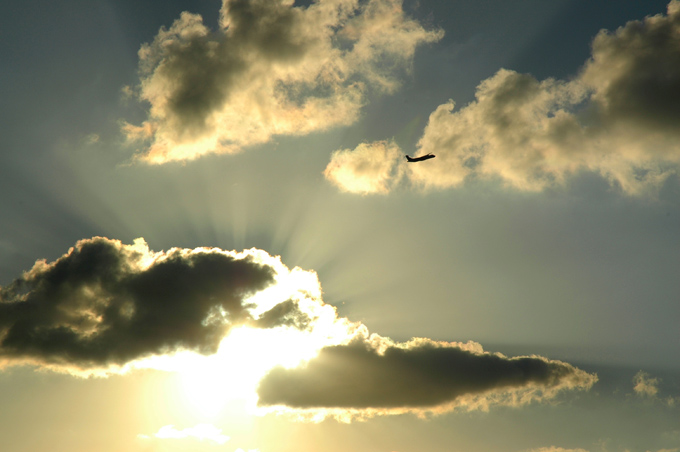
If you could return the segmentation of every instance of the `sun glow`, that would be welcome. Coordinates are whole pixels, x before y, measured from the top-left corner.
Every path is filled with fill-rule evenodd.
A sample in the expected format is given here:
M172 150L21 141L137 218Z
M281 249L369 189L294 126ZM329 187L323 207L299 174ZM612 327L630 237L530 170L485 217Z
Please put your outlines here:
M217 353L210 356L203 356L191 353L174 356L174 366L180 375L183 396L198 415L210 417L217 416L230 401L239 401L254 410L257 400L256 388L261 378L272 368L276 366L294 367L303 361L314 357L321 346L310 339L310 334L289 328L261 329L242 327L233 330L222 342Z
M153 356L136 362L130 368L148 368L177 373L179 385L176 390L178 400L192 416L206 420L238 407L252 414L257 413L257 386L268 371L277 366L291 368L315 357L323 347L346 343L357 334L365 334L363 325L338 317L334 307L323 302L321 288L316 273L296 268L290 270L281 263L279 258L273 259L266 255L269 264L276 268L275 284L251 296L244 303L252 319L246 324L238 326L234 325L222 340L216 353L208 356L189 351L181 351L168 355ZM277 307L287 306L278 313ZM288 308L292 309L288 318Z

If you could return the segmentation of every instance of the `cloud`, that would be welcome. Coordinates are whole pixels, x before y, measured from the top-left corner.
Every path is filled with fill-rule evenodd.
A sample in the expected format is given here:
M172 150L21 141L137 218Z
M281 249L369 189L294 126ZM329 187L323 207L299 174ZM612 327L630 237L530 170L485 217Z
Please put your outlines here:
M17 364L25 362L84 370L124 365L131 361L153 355L168 354L178 350L189 350L205 354L213 353L230 327L254 321L254 307L248 304L248 298L275 283L279 273L288 271L280 262L262 251L251 250L238 253L212 248L182 249L174 248L166 252L151 252L143 239L137 239L133 245L125 245L118 241L99 237L80 241L64 255L50 263L40 260L28 271L9 285L0 289L0 363ZM281 320L274 319L276 311L268 315L267 321L273 324L285 322L294 312L294 305L280 312Z
M231 438L222 434L222 430L210 424L198 424L198 425L180 430L173 425L167 425L160 428L153 436L160 439L196 439L202 441L207 440L223 446ZM145 439L149 439L149 435L139 435L140 438Z
M528 452L589 452L589 451L581 448L571 449L561 448L563 447L550 446L552 447L545 447L534 449L532 449ZM655 452L678 452L679 449L675 448L676 449L660 449ZM606 451L606 448L601 449ZM649 449L647 452L651 452Z
M398 145L391 141L378 141L371 143L362 143L353 150L348 149L338 150L333 153L330 162L324 172L325 178L345 192L361 194L387 194L395 184L399 182L403 173L403 155Z
M441 39L442 31L428 31L404 14L400 0L320 0L307 7L295 6L291 0L224 0L221 10L221 29L212 32L203 24L201 16L184 12L169 29L162 28L152 43L143 45L139 52L140 82L137 96L150 105L147 119L141 125L125 124L123 129L129 140L145 142L145 149L137 155L140 160L157 164L175 160L191 160L208 153L235 153L246 147L267 142L275 135L303 135L355 122L369 92L390 93L398 87L400 74L409 69L416 46Z
M529 452L588 452L587 450L579 448L575 449L567 449L559 447L553 446L549 447L545 447L536 449L533 449Z
M327 347L305 365L295 368L276 367L261 380L258 392L260 406L281 406L304 410L319 411L328 410L328 414L359 415L392 414L410 412L422 414L447 412L457 408L470 409L487 409L492 405L520 406L535 401L547 401L563 390L588 389L597 381L597 377L565 363L536 356L509 358L503 355L484 352L479 344L472 342L466 344L438 342L427 339L414 339L405 343L396 343L376 335L363 335L346 344Z
M630 22L614 32L601 31L592 42L592 56L573 80L537 79L530 75L502 69L477 87L476 100L454 112L454 101L440 105L431 115L418 147L418 154L437 153L436 165L415 165L408 167L410 180L417 186L442 189L458 186L471 178L500 180L505 185L519 190L538 191L547 187L563 185L569 177L583 170L598 173L626 193L633 195L656 190L668 176L677 172L680 161L680 54L680 1L674 0L668 4L668 13Z
M369 332L365 325L338 316L335 308L323 302L321 285L315 272L295 268L291 270L264 251L252 249L239 253L213 248L179 249L155 252L140 238L128 246L116 240L99 237L78 241L67 253L50 263L40 260L19 278L0 290L0 366L28 364L78 375L121 373L140 367L183 372L187 378L198 378L200 393L216 400L230 395L229 387L249 393L264 412L284 410L305 417L320 418L329 415L342 419L409 412L421 414L446 412L455 409L487 409L493 405L519 406L534 401L548 401L564 390L588 390L598 378L566 363L535 356L511 358L483 351L480 344L437 342L421 337L402 344ZM158 433L173 435L191 435L168 426Z
M639 371L633 378L634 387L633 388L636 394L642 396L651 397L655 397L659 391L658 389L659 379L651 377L647 372Z
M668 396L664 398L659 398L659 385L662 379L653 377L648 373L641 370L633 377L633 389L636 394L653 402L660 402L671 408L675 407L680 401L680 397Z

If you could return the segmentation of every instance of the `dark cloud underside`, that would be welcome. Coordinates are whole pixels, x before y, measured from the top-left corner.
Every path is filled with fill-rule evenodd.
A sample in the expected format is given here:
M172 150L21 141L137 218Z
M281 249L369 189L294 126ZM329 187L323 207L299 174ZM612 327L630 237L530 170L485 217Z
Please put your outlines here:
M0 357L51 364L66 364L89 368L115 364L120 365L141 357L184 349L207 353L214 352L230 326L243 321L248 317L243 301L247 296L273 283L273 270L255 261L252 256L238 256L213 249L182 250L176 249L153 255L140 242L129 246L103 237L81 241L65 255L50 264L39 260L31 271L0 290Z
M365 341L356 341L352 344L328 347L305 366L293 369L275 368L262 380L258 391L261 405L283 405L296 408L380 408L431 407L450 403L462 396L535 388L548 392L566 388L582 387L587 389L597 378L568 364L539 357L508 358L498 355L473 351L449 344L445 345L427 340L420 340L408 347L389 346L381 353Z

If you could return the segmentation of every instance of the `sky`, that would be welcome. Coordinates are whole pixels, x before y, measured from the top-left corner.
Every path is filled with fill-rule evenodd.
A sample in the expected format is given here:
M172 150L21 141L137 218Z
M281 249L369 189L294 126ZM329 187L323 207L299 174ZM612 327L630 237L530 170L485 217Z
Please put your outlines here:
M492 0L170 0L8 1L0 18L0 437L2 451L451 452L680 452L680 1ZM404 155L436 157L411 164Z

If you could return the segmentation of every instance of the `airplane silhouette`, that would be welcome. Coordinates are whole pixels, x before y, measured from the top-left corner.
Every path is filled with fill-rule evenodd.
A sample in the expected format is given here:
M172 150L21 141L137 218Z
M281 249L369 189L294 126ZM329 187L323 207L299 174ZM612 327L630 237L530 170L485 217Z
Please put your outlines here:
M427 160L435 157L435 155L430 153L429 154L418 157L413 158L407 155L406 156L407 161L410 162L417 162Z

